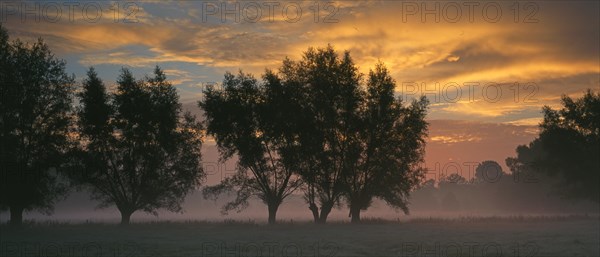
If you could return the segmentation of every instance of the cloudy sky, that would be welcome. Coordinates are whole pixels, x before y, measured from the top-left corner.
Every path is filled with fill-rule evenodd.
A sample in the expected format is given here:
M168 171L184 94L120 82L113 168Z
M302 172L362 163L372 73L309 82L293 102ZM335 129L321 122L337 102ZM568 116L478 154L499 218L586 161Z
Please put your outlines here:
M426 93L432 104L428 118L431 124L427 156L427 167L455 162L461 164L491 159L503 164L505 158L512 155L517 145L527 143L536 136L536 125L541 119L541 107L545 105L558 107L561 94L579 97L587 88L600 89L600 38L599 3L595 1L549 1L529 2L363 1L302 2L282 1L144 1L140 2L80 1L1 1L0 6L0 20L13 38L31 42L40 36L48 43L58 58L66 59L68 72L74 73L80 81L88 66L94 66L106 83L113 84L121 67L130 67L138 77L151 72L154 65L160 65L179 90L183 102L190 106L200 98L203 86L221 81L225 71L243 70L259 75L267 68L276 69L285 57L296 59L309 47L323 47L330 44L340 51L348 50L362 72L366 72L379 60L387 65L397 82L397 95L407 99Z

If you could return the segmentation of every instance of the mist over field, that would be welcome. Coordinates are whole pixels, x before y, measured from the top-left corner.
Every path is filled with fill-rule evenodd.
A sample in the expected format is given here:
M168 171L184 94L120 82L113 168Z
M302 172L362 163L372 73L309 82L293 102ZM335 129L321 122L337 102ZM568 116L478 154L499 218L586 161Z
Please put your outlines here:
M599 212L597 204L589 202L574 203L569 201L542 197L526 201L504 198L495 198L491 200L487 198L479 199L468 198L467 201L458 203L456 208L442 207L435 203L416 200L412 204L410 215L406 215L388 206L384 202L376 201L371 208L363 213L363 217L367 219L377 219L407 221L415 219L447 219L488 217L492 218L539 217L547 216L551 217L588 216L592 218L597 218ZM196 192L190 194L183 205L184 209L183 213L175 213L163 211L159 211L157 216L140 212L132 216L133 222L200 221L221 222L230 220L243 222L266 223L264 205L257 199L252 200L249 208L240 213L231 213L225 216L220 213L220 207L225 203L227 198L217 202L203 199L201 193ZM111 223L116 224L121 220L118 211L111 209L96 209L97 203L90 202L88 195L81 193L75 193L67 199L57 205L55 213L51 216L33 213L27 215L26 218L40 222L64 222L76 224L89 222L98 223ZM278 212L278 219L284 222L311 222L310 213L301 196L293 196L284 204ZM348 208L341 208L332 210L329 220L336 222L348 222ZM496 202L518 202L512 209L494 207ZM0 221L5 222L9 221L8 213L2 212ZM485 206L480 208L468 207L459 207L468 204L475 205L479 204Z

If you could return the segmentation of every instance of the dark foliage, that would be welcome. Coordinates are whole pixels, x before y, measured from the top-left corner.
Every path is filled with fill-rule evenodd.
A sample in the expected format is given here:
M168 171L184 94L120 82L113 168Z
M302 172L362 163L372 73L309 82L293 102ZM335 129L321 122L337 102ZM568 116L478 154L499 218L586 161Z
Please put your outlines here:
M541 131L539 137L529 144L516 147L517 157L507 159L506 163L514 173L525 173L532 172L558 180L556 189L562 195L566 197L592 200L598 202L600 197L600 94L589 90L580 98L575 100L563 95L562 102L563 107L559 110L554 110L547 106L543 109L544 119L540 126Z
M66 193L67 188L63 180L58 176L72 145L70 138L70 127L72 116L72 99L74 92L74 78L65 72L65 62L54 57L47 45L40 38L36 43L27 44L18 40L10 42L7 32L0 26L0 108L1 112L0 123L0 140L1 144L0 155L0 206L10 208L12 225L21 225L23 211L36 209L48 214L52 212L54 203Z
M122 70L117 82L118 86L116 92L107 95L104 83L98 78L93 68L89 70L80 95L81 105L79 112L79 131L82 143L79 166L84 168L84 173L73 173L71 177L78 183L89 187L92 191L92 197L101 202L101 207L116 205L122 216L122 224L128 224L131 214L138 210L156 214L156 209L165 208L170 211L180 211L182 203L186 194L200 184L205 175L201 165L201 146L203 139L203 128L189 112L182 115L178 96L175 87L168 82L164 72L157 66L152 77L137 81L127 69Z
M276 82L273 74L267 73L264 79L273 83L260 83L250 75L241 72L236 76L227 72L223 84L224 90L217 90L210 88L204 92L204 100L198 103L204 111L206 118L208 134L214 136L223 159L227 159L236 154L239 158L237 173L233 176L225 179L218 185L205 188L204 195L208 198L214 198L223 192L236 191L236 198L224 206L222 211L226 213L232 210L242 211L248 204L248 199L252 196L257 196L268 206L269 216L268 221L271 225L276 222L276 211L285 198L291 194L299 186L300 180L293 176L293 171L285 155L295 142L290 135L290 129L286 123L287 105L285 93Z

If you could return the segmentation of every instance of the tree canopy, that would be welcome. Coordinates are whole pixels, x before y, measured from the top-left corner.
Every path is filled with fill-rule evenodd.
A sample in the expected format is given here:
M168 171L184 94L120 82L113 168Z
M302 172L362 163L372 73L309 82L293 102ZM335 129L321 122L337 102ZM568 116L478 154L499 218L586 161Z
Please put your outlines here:
M363 107L359 110L360 118L357 134L357 142L352 145L351 158L358 160L354 165L350 165L346 179L345 197L349 207L352 220L357 223L360 219L360 211L368 208L374 198L380 198L393 207L398 208L408 214L409 210L407 204L410 191L416 187L423 178L425 170L422 166L427 128L425 120L428 102L424 97L414 101L408 106L404 106L401 98L394 97L395 82L383 64L379 63L369 74Z
M122 216L122 224L128 224L131 214L138 210L156 214L157 209L164 208L170 211L180 211L182 203L186 194L200 184L205 175L201 165L201 146L203 139L203 128L190 113L182 114L179 98L174 86L166 80L166 74L157 66L153 76L137 81L128 69L122 69L118 81L117 91L107 95L105 87L93 68L89 70L80 95L81 105L79 112L79 133L82 140L80 165L86 172L72 174L75 181L89 187L92 191L92 197L100 202L101 207L116 205Z
M304 54L301 60L295 61L288 59L284 60L278 75L283 85L297 92L300 97L287 101L299 107L299 111L294 114L295 118L293 128L298 140L296 172L301 176L305 184L304 189L304 196L313 215L315 222L324 223L332 209L339 204L345 190L346 176L357 160L356 156L352 152L359 136L360 124L360 108L364 103L364 93L361 88L362 76L351 57L349 52L344 52L341 56L329 45L325 48L309 48Z
M242 72L237 76L227 73L221 90L210 88L204 92L206 98L198 103L205 113L208 133L214 136L224 159L239 155L239 172L216 186L207 188L204 193L210 197L228 191L237 190L237 199L224 206L224 211L246 206L249 198L255 194L269 206L269 221L274 222L274 213L285 197L301 185L315 222L325 222L330 211L344 198L351 207L354 221L359 221L360 211L368 208L374 198L382 199L392 206L408 211L406 204L409 191L421 180L422 170L417 166L422 162L427 125L424 120L428 101L422 97L406 107L394 94L395 83L384 66L380 63L370 74L366 86L362 82L362 75L347 52L340 56L332 47L322 48L309 48L298 62L286 58L277 73L267 70L262 81Z
M297 177L293 177L293 171L286 154L294 142L290 135L290 130L285 121L286 99L280 87L275 83L259 83L252 75L241 72L236 76L230 73L225 74L222 91L210 88L204 92L204 100L198 103L204 111L206 118L208 134L214 136L223 159L227 159L236 154L239 158L237 173L233 176L226 178L218 185L205 188L204 193L206 198L213 198L222 193L233 190L237 191L236 198L223 207L223 213L233 210L243 210L248 204L248 199L252 196L256 196L268 206L269 215L268 222L272 224L276 222L276 212L283 200L297 189L301 182ZM265 79L274 82L272 74L266 73Z
M516 148L517 156L506 160L507 164L513 172L519 173L528 172L533 172L552 179L557 182L556 188L562 196L575 198L592 200L598 202L600 198L600 140L600 93L589 90L580 98L576 99L566 96L562 96L562 109L555 110L547 106L543 107L544 119L540 126L541 131L538 137L527 145L522 145Z
M54 203L66 193L67 185L58 177L59 171L65 162L65 157L71 148L72 100L75 88L74 77L66 74L64 61L56 58L41 38L31 45L17 40L10 42L7 31L0 24L0 141L2 142L0 151L0 206L10 208L12 225L21 225L23 211L36 209L46 213L52 213Z

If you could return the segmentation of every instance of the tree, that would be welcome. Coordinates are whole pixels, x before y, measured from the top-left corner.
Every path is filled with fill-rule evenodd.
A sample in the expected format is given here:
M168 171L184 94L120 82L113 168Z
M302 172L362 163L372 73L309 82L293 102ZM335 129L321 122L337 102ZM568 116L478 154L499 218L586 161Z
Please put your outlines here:
M428 102L424 96L414 101L408 106L403 106L401 98L394 97L395 82L383 64L379 63L369 74L364 104L360 111L361 115L360 125L352 127L357 131L349 140L354 141L350 145L349 157L356 162L348 162L344 196L350 209L351 222L360 222L360 212L367 209L375 197L383 200L389 205L408 213L408 208L407 204L410 191L418 185L423 177L425 171L420 165L423 161L427 123L425 119Z
M237 191L236 199L223 206L222 212L226 213L232 210L240 211L247 207L249 197L256 196L268 206L268 223L273 225L276 221L276 213L279 207L286 197L292 193L300 186L300 180L293 177L294 173L289 161L288 155L294 142L291 137L291 131L285 117L288 103L286 94L279 85L276 78L270 71L263 78L270 83L259 83L252 75L241 72L236 76L226 72L223 84L224 90L209 88L204 91L204 100L199 102L199 106L204 110L207 126L207 133L215 138L223 160L231 158L234 154L239 157L237 173L233 176L225 179L217 185L204 188L204 198L215 198L219 195L226 192Z
M440 198L441 199L440 204L442 209L448 211L458 211L461 207L461 202L466 201L465 196L468 195L468 191L473 188L467 179L457 173L448 174L442 174L439 180L438 186L438 190Z
M439 208L439 201L436 195L437 195L438 188L436 188L436 182L434 179L430 179L424 181L419 185L417 189L410 193L410 204L413 209L415 208L420 210L437 211Z
M439 185L440 188L448 187L448 186L452 187L452 185L463 185L468 184L468 183L467 179L461 176L461 175L457 173L453 173L449 175L442 174L440 178Z
M381 63L371 72L366 90L361 86L362 76L347 51L341 56L330 46L324 48L309 48L300 61L284 60L278 74L269 73L267 84L286 93L279 96L282 102L278 109L294 115L279 115L277 124L286 124L280 129L286 132L289 143L283 159L302 178L305 199L316 223L325 223L328 215L344 196L347 200L355 221L359 220L360 210L368 208L373 198L382 198L391 205L407 210L406 203L409 190L418 183L422 173L417 164L421 163L427 124L423 121L427 104L425 97L404 108L401 100L394 97L395 83Z
M448 211L457 211L461 209L461 204L454 193L455 192L449 191L444 196L441 201L441 206L443 210Z
M74 91L74 77L67 74L65 70L65 62L56 58L42 39L31 45L17 40L9 43L8 34L0 24L0 108L2 115L0 119L0 139L1 143L0 162L0 205L10 209L10 223L17 226L21 224L23 211L38 210L48 214L52 213L54 202L67 192L66 184L60 181L59 172L64 163L65 157L72 145L69 136L72 112L72 99Z
M294 114L293 126L296 136L298 147L295 166L304 183L304 195L316 223L325 223L330 212L338 204L343 194L346 170L356 161L350 152L353 142L352 138L356 136L360 118L358 110L364 100L360 86L361 76L348 51L340 57L332 46L324 48L310 48L304 54L302 60L296 61L285 59L278 75L283 85L298 96L289 100L292 102L297 101L296 105L300 110Z
M73 175L74 180L92 189L92 198L100 201L100 207L116 205L121 214L121 224L128 224L133 213L139 210L155 214L157 209L164 208L170 211L180 211L182 202L186 194L200 184L205 175L201 166L201 146L203 139L203 128L190 113L181 114L181 107L175 87L167 81L166 74L157 66L154 71L154 77L136 81L130 71L124 68L119 77L117 91L109 95L93 68L89 69L87 78L83 83L83 90L80 95L81 105L79 112L79 133L83 142L81 146L81 166L85 167L85 172Z
M505 175L503 171L501 166L495 161L487 160L482 162L476 167L474 176L473 181L479 183L493 183L498 181Z
M600 94L589 90L582 97L574 100L566 95L561 98L563 107L559 110L554 110L547 106L543 107L544 119L540 126L541 131L538 137L527 145L522 145L516 148L517 156L513 158L507 158L506 162L512 172L517 174L530 172L556 179L558 188L563 196L591 200L596 202L600 201L600 162L598 156L600 156Z

